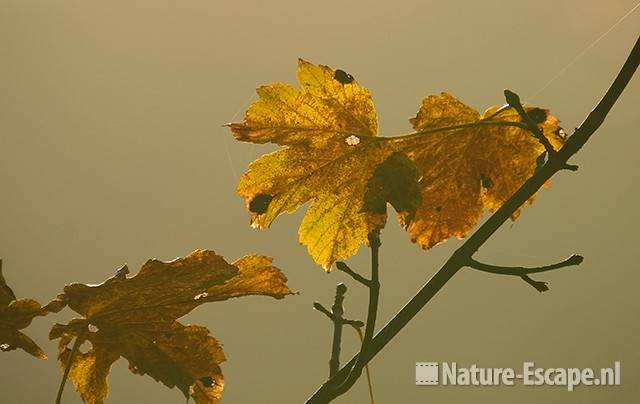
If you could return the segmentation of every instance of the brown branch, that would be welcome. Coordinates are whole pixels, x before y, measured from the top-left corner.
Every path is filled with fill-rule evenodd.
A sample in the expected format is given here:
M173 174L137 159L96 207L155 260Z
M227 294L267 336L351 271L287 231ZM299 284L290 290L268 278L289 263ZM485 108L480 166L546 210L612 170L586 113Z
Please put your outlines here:
M473 269L494 274L520 276L536 273L545 272L566 267L580 265L583 261L585 257L575 254L560 262L544 266L534 267L513 267L493 265L479 262L472 258L469 261L467 266Z
M351 269L345 262L339 261L336 264L337 269L347 274L353 278L353 279L362 284L368 287L370 287L371 283L371 281Z
M467 265L473 255L495 232L504 223L554 175L566 167L568 159L577 153L600 126L636 71L640 62L640 39L639 37L628 57L614 81L598 104L591 112L580 126L557 153L549 156L549 161L545 164L529 179L486 221L459 247L441 268L422 288L374 337L365 351L364 346L335 376L326 382L307 400L307 404L316 403L327 403L347 391L352 385L344 383L356 361L368 362L390 342L462 267Z
M333 377L338 372L340 364L340 355L342 331L343 326L342 317L344 313L343 304L344 298L347 288L343 283L339 283L336 288L336 292L334 302L331 313L333 318L334 330L332 342L332 352L329 365L330 368L329 377Z
M313 308L325 314L333 322L335 318L334 315L319 302L314 302ZM364 327L364 322L359 320L347 319L349 318L341 318L343 324L352 326L357 328Z
M516 267L498 266L479 262L472 258L468 262L467 266L472 269L494 274L517 276L540 292L543 292L549 290L548 283L541 281L536 281L529 277L529 274L544 272L567 267L572 266L580 265L584 259L581 255L574 255L560 262L544 266L528 268L529 267Z
M332 350L329 365L329 377L332 377L339 371L341 345L343 326L346 325L350 325L357 328L365 326L362 321L343 318L344 312L343 303L347 288L343 283L339 283L336 288L334 303L330 311L318 302L314 302L314 308L327 316L333 323Z

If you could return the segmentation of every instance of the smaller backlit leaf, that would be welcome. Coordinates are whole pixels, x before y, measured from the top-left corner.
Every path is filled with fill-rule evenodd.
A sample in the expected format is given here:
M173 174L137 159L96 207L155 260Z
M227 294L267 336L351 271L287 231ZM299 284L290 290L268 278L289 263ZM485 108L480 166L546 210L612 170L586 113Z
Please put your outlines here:
M281 298L293 292L286 286L286 277L271 262L271 258L256 256L245 257L231 265L213 251L200 250L170 262L148 260L134 277L127 277L128 269L124 266L111 278L99 285L72 284L65 287L62 297L71 308L83 316L64 325L56 324L51 330L50 339L59 339L59 365L64 369L71 355L70 343L75 338L74 344L89 341L92 348L86 352L76 352L68 375L82 398L87 403L98 404L103 402L108 393L107 378L111 365L120 357L127 359L131 373L150 376L171 388L178 387L187 398L190 394L197 403L219 403L225 381L219 366L225 359L221 343L210 335L205 327L181 324L177 320L202 303L249 295L265 295Z

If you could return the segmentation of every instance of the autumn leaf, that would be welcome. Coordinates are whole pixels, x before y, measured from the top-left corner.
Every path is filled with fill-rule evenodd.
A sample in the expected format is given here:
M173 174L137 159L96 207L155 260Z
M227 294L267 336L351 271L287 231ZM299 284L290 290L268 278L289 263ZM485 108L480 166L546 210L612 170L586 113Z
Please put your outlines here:
M0 351L9 351L17 349L21 349L40 359L46 359L47 357L40 347L30 338L19 330L23 329L30 325L31 321L38 316L44 316L52 312L58 312L63 308L63 304L56 300L44 306L32 299L17 299L11 288L7 285L2 272L2 260L0 260Z
M385 218L378 215L362 214L363 198L369 180L377 166L385 160L392 150L377 138L377 118L369 91L360 87L354 78L341 70L335 71L325 66L319 66L300 60L298 66L298 79L303 89L279 83L258 88L260 99L248 109L244 123L229 125L238 140L256 143L276 143L286 148L264 156L252 163L238 185L238 193L243 196L250 211L252 227L267 228L279 214L296 210L306 202L313 201L300 226L299 237L301 243L306 245L314 260L328 270L336 259L353 255L371 232L381 226Z
M425 98L422 107L412 122L416 133L393 137L377 137L377 117L370 94L349 73L299 60L297 76L302 88L280 83L258 87L259 100L250 105L243 122L228 124L234 135L240 141L255 143L273 143L285 147L252 162L238 184L237 191L244 198L251 215L252 227L267 228L279 214L293 212L311 200L299 230L299 239L316 262L329 271L334 261L352 256L367 239L368 234L383 227L386 220L386 203L391 203L398 212L400 221L423 248L428 248L453 236L464 237L477 222L485 209L494 210L535 170L536 160L544 150L522 123L519 115L511 108L494 107L481 114L447 94ZM555 147L563 143L557 120L544 109L526 108ZM397 176L378 172L377 179L371 180L382 164L398 166ZM405 184L404 195L399 195L398 183ZM401 162L400 156L407 156L409 161Z
M84 402L96 404L103 402L108 393L107 378L111 366L120 356L128 360L130 372L141 375L147 374L170 388L178 387L186 397L192 396L196 403L219 403L225 381L219 366L225 359L221 343L209 334L207 328L194 325L183 325L176 320L203 303L250 295L267 295L280 299L292 293L286 285L287 278L266 257L252 256L242 258L231 265L212 251L198 250L185 257L169 262L148 260L134 277L127 277L128 271L126 266L100 285L71 284L66 286L60 297L70 308L83 316L64 325L56 324L51 330L50 339L59 339L59 359L63 370L72 358L69 376ZM75 348L86 340L92 347L85 352L67 347L75 337Z
M454 236L460 238L466 236L476 224L485 210L496 211L534 172L537 167L537 159L546 150L525 127L510 125L521 123L521 116L513 108L497 107L489 108L483 115L446 93L436 96L425 97L419 112L410 121L417 133L403 138L397 138L396 145L412 159L421 175L422 202L411 221L405 221L401 214L401 223L405 224L413 240L424 248L429 248ZM538 125L556 150L563 145L564 139L558 120L547 111L539 108L525 108L528 114Z

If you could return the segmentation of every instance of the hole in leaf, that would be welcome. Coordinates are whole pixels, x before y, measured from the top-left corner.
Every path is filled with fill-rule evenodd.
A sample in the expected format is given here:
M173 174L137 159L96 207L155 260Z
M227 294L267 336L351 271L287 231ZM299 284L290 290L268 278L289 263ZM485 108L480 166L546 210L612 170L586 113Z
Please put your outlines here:
M89 324L88 327L88 329L89 331L94 333L99 331L99 328L93 324Z
M334 79L341 83L343 85L352 83L354 81L354 77L348 73L342 70L338 69L337 69L334 74Z
M203 292L199 294L194 297L194 301L195 299L196 301L202 298L206 298L208 295L208 293L207 292Z
M78 351L83 354L85 354L91 350L92 349L92 345L90 341L88 340L84 340L78 348Z
M215 384L214 380L209 376L207 376L199 379L203 384L206 387L213 387Z
M350 146L355 146L359 144L361 139L354 135L351 135L345 139L345 143Z
M254 213L261 214L266 212L270 203L274 196L267 194L257 194L251 201L249 205L249 210Z

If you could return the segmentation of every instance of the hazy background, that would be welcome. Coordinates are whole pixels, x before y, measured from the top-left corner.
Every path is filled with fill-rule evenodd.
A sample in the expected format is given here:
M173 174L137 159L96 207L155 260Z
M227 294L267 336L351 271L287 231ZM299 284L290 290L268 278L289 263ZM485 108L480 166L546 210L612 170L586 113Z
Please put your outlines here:
M100 283L126 261L134 272L147 258L171 259L201 247L215 250L231 260L252 252L273 256L300 295L278 301L258 296L202 306L182 321L206 325L226 346L224 403L302 403L327 376L331 332L329 321L311 308L314 300L330 305L337 281L348 282L347 315L363 318L366 292L341 273L324 274L297 242L297 228L303 212L279 218L269 231L251 230L243 203L233 190L248 163L272 147L237 143L221 124L240 120L258 85L277 81L294 82L297 57L347 70L373 93L383 135L409 131L407 118L415 114L423 96L447 90L478 109L503 102L502 89L509 88L540 105L551 107L569 131L580 123L609 85L640 32L640 9L601 40L545 89L544 85L633 6L636 1L377 1L48 1L0 0L0 249L6 279L19 297L33 297L45 303L70 281ZM482 260L508 265L543 265L579 252L587 258L579 269L567 269L535 277L550 282L551 291L541 294L517 279L463 270L371 364L377 403L540 403L638 402L640 379L638 273L640 80L636 75L599 132L572 162L581 165L578 173L561 173L515 224L503 227L476 256ZM571 394L562 387L514 387L454 388L414 386L414 362L432 360L505 367L533 361L542 366L611 367L615 359L622 362L622 387L580 387ZM392 221L384 232L381 265L383 287L379 323L383 325L432 274L461 242L453 240L426 253L410 243L406 234ZM60 377L53 343L46 340L50 325L74 316L67 310L57 315L36 319L27 331L51 357L41 362L20 351L0 354L0 389L3 403L53 403ZM113 366L108 403L183 403L182 394L150 379L130 374L125 359ZM362 381L338 403L367 403L366 384ZM344 360L356 349L357 336L347 330ZM350 261L361 271L368 269L368 250ZM63 402L81 403L69 384Z

